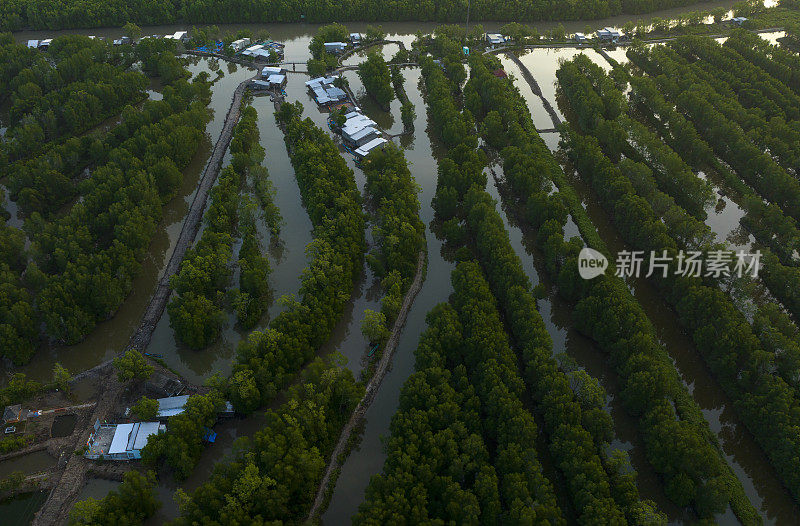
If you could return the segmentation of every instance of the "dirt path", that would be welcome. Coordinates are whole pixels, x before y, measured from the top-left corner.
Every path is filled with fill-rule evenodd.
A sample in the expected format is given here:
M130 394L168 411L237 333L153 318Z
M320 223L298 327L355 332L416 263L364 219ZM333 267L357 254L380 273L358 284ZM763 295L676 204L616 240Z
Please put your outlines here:
M231 140L233 129L239 118L242 99L250 78L240 83L233 94L231 105L226 116L223 128L201 177L198 188L182 227L178 240L156 289L138 327L126 349L135 348L142 351L147 348L156 325L162 315L170 295L169 278L177 272L188 248L192 245L200 226L208 195L218 176L224 155ZM109 361L91 370L101 376L100 383L104 386L103 393L89 419L73 436L72 440L61 449L58 467L62 469L53 474L54 488L32 522L32 526L49 526L65 523L72 505L85 482L87 471L94 465L82 456L73 453L83 446L96 420L104 421L112 414L124 390L124 385L118 383Z
M357 405L343 429L332 453L306 522L310 522L318 513L325 499L333 473L340 468L340 457L344 452L354 430L362 419L374 399L387 372L397 345L410 308L422 285L426 255L424 250L419 253L416 275L405 297L380 360L378 363L374 374L368 383L364 395Z
M32 522L32 526L51 526L65 523L72 505L85 483L87 471L91 463L81 455L76 455L75 451L83 446L94 423L97 419L104 420L106 416L111 414L123 391L122 385L118 383L113 375L113 371L108 371L109 385L95 407L90 417L79 426L70 438L60 449L56 470L52 475L53 489Z
M213 149L212 154L201 177L198 188L184 222L175 247L156 289L144 314L140 325L132 337L127 348L143 351L147 348L156 325L161 317L170 295L169 278L177 272L188 248L192 245L200 226L209 192L215 182L220 171L223 158L231 139L234 126L238 122L241 103L245 90L251 79L247 79L239 84L234 92L232 102L227 114L221 134Z
M553 122L554 128L558 128L562 122L556 111L548 100L544 97L540 88L537 82L529 70L512 51L505 51L505 55L511 59L519 68L523 76L531 88L534 94L542 100L544 107Z

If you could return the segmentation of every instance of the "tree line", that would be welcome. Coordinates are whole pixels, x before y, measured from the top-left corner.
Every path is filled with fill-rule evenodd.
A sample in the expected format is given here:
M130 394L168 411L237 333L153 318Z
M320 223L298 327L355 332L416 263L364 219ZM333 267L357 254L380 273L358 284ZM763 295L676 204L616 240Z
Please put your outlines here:
M355 382L349 370L325 362L319 357L305 367L297 383L287 390L285 402L275 409L265 411L263 426L253 436L239 439L230 458L217 464L209 480L189 495L179 488L177 496L180 504L181 516L170 524L177 526L204 523L252 524L257 523L302 523L309 509L340 431L363 392L363 386Z
M367 58L358 65L357 73L363 84L368 95L372 97L384 110L388 110L390 102L394 99L395 95L392 85L392 75L386 62L381 53L377 51L373 51L368 54Z
M766 202L759 196L730 169L719 160L710 146L702 138L692 123L688 120L667 101L652 78L634 75L628 78L631 87L630 104L637 119L654 129L662 140L677 152L695 170L718 174L741 208L745 210L746 214L741 221L761 244L770 248L784 264L789 264L793 259L793 251L800 249L800 231L795 220L784 214L780 207L773 203ZM682 130L678 134L672 130Z
M490 73L498 66L486 67L483 57L472 57L470 83L475 84L475 94L466 93L465 101L480 123L486 141L499 151L508 192L500 194L510 199L527 231L532 234L544 260L544 268L553 277L557 293L574 306L576 328L594 340L600 348L609 353L620 380L619 395L626 410L637 419L649 462L664 479L666 495L681 506L692 505L701 517L711 517L729 501L737 516L757 521L757 514L727 466L702 414L681 381L644 312L621 281L607 274L589 281L578 277L577 255L583 244L581 238L564 239L563 230L567 215L553 213L565 205L589 246L607 252L555 159L536 133L524 100L509 80L497 78ZM556 182L557 192L548 192L550 182ZM681 437L674 441L665 437Z
M3 146L8 163L28 157L53 141L82 133L120 112L126 105L136 103L145 98L144 91L148 84L147 79L142 73L127 70L136 58L130 46L116 48L106 43L79 36L66 36L54 40L46 53L38 53L27 67L18 72L9 83L9 120L12 124L7 131ZM23 46L10 43L11 48L19 48Z
M209 483L183 501L181 524L202 519L227 517L234 513L249 517L260 515L271 520L300 520L310 505L315 489L340 430L364 388L353 381L351 373L317 359L303 369L301 384L304 388L294 387L287 394L291 400L278 411L268 413L268 419L275 421L251 443L244 444L242 453L219 467ZM364 161L367 184L366 192L376 216L376 248L370 256L371 264L381 278L386 295L382 300L384 319L394 320L416 270L417 254L424 245L424 226L418 218L418 191L401 150L390 146L371 154ZM351 225L358 225L363 216L355 215L354 205L360 205L351 170L347 169L329 137L310 122L300 120L303 108L299 105L285 105L276 114L284 130L303 198L315 225L315 243L327 243L352 248L364 247L357 239L358 231L347 229L345 221L349 213ZM218 389L226 393L239 412L250 412L264 404L263 400L274 396L282 385L275 382L264 391L252 368L256 360L243 361L245 353L265 352L263 366L278 365L267 341L280 339L277 343L300 341L319 320L298 302L290 302L290 308L298 312L280 314L265 334L254 333L240 348L234 372L226 382L218 382ZM161 457L178 460L169 451L195 451L190 457L168 464L184 478L196 463L201 448L198 440L202 415L186 419L196 424L191 430L170 427L157 456L145 455L154 462ZM326 277L343 265L335 262L323 271L333 254L329 248L304 275L301 293L308 306L319 305L323 300L341 302L349 297L350 283L346 294L332 291L333 280L326 284ZM276 488L262 490L274 493L269 503L253 497L241 502L239 488L246 478L248 484L258 484L258 477L282 481ZM298 427L286 429L283 414L293 414L297 403L307 403L329 408L309 414L307 421L297 422ZM253 455L284 441L288 450L275 454L292 456L276 466L275 461L252 462ZM314 419L330 419L325 434L308 433ZM314 392L319 389L331 389L326 402L321 403ZM361 253L351 252L353 266L349 277L361 270L354 264L360 260ZM221 497L237 504L223 510L216 504ZM278 379L285 383L294 373L284 364L285 376ZM296 469L299 475L285 478L281 475L287 469ZM336 256L340 261L349 255L346 251ZM338 188L339 195L328 195L332 188ZM325 294L313 297L315 287ZM185 443L186 437L193 437L191 443ZM319 346L327 335L320 335ZM327 384L334 377L336 385ZM295 371L305 364L297 363Z
M232 373L228 378L214 377L210 394L190 397L190 402L197 398L197 411L186 412L172 420L166 432L143 452L143 459L155 466L165 463L178 479L184 479L192 472L200 457L205 429L212 426L225 398L230 401L238 414L249 414L273 400L277 395L313 357L328 338L352 292L354 281L363 266L364 240L364 216L361 209L361 197L356 187L353 172L347 166L329 136L307 119L302 121L302 105L285 103L276 113L276 119L283 128L301 195L314 227L314 241L307 247L310 263L301 275L300 300L290 297L281 298L287 308L272 320L268 329L253 331L238 347ZM236 144L230 147L241 155L232 162L248 167L255 146L256 160L263 152L257 145L257 130L250 109ZM231 218L221 210L208 221L215 222L217 217L223 224ZM183 417L176 426L175 419Z
M232 302L235 306L238 321L243 327L252 328L266 309L269 296L269 260L262 255L255 229L255 214L240 197L240 192L252 169L260 165L265 156L257 126L257 111L248 105L241 110L241 116L233 131L230 147L232 162L221 171L217 183L210 192L210 204L204 216L205 228L200 239L194 247L188 250L179 270L170 280L170 286L176 292L167 307L171 325L178 340L195 349L205 348L218 338L225 322L226 294L231 278L234 241L240 234L243 240L239 255L240 274L239 287Z
M367 255L367 262L381 281L385 294L381 299L381 312L389 324L397 317L405 295L410 287L416 273L418 253L425 248L425 227L419 217L420 204L418 197L419 189L408 167L403 151L391 142L383 148L374 150L362 161L362 168L366 176L365 194L369 205L374 210L376 222L373 234L376 243Z
M630 78L631 84L631 102L639 107L638 116L657 129L663 140L678 150L696 170L718 174L724 182L728 193L746 212L740 221L761 244L762 258L761 278L770 290L777 290L782 302L791 310L796 308L784 291L795 290L791 285L794 281L793 252L797 250L800 233L793 218L785 216L777 205L766 202L728 168L719 161L710 148L697 133L692 123L688 121L669 104L658 91L655 83L651 78L634 76ZM774 355L777 372L798 392L798 368L800 356L791 340L792 325L785 311L770 303L759 307L753 325L755 331L765 348ZM655 115L671 124L664 127ZM668 131L673 128L681 130L681 134L673 134ZM680 137L687 137L692 140L685 142ZM784 269L789 269L790 273L784 276Z
M770 81L759 80L739 87L739 97L732 85L723 79L729 78L720 69L711 74L706 71L715 67L689 64L673 51L667 50L647 59L632 51L637 60L648 61L651 75L666 68L680 77L680 81L670 83L667 77L658 75L658 81L667 85L667 92L673 97L681 97L679 105L704 132L713 147L747 183L751 184L763 197L777 204L770 223L774 230L758 224L758 215L747 217L744 223L769 248L776 248L777 256L765 247L763 279L774 295L796 316L800 311L800 298L795 287L800 285L800 274L794 254L797 241L796 212L793 202L786 195L796 195L800 185L796 178L795 164L781 153L791 156L788 151L796 149L800 137L790 138L797 133L791 129L783 118L790 119L788 114L782 113L773 117L768 125L759 115L776 106L773 102L762 97L754 96L757 86L773 86L775 91L794 97L785 87L762 70L758 79L769 77ZM681 39L675 44L684 54L695 53L711 56L718 52L728 57L736 52L721 47L715 43L704 43L695 39ZM758 202L758 197L744 184L739 193L750 197L744 204L766 219L767 204ZM769 134L777 133L785 128L788 141L778 138L762 140L757 128ZM758 102L757 110L747 111L738 101L743 98L751 101L751 106ZM776 217L779 207L792 218ZM732 58L729 67L745 68ZM785 244L787 236L791 236L789 245ZM742 153L751 154L749 158L742 157ZM775 232L783 235L776 239Z
M206 107L210 94L205 74L189 83L182 65L173 63L182 73L164 86L162 101L146 101L138 109L128 105L122 111L120 122L106 133L91 134L50 145L36 157L12 164L8 176L23 213L28 214L22 231L0 225L0 282L4 291L0 319L0 346L3 354L18 363L25 363L38 347L42 323L45 337L71 344L82 340L98 322L108 318L125 299L160 218L162 205L176 193L183 171L199 147L209 116ZM38 82L54 88L96 72L91 60L111 54L125 64L125 50L109 52L110 44L96 43L85 37L64 37L54 40L51 49L62 69L40 61L10 61L12 66L4 71L4 83L22 86ZM162 45L135 51L144 62L161 60L150 55L172 55L172 50ZM3 49L24 48L3 39ZM100 77L110 69L100 67ZM25 249L25 237L32 243Z
M508 236L490 198L484 191L486 180L483 170L487 160L474 146L477 142L469 111L459 112L453 97L457 84L452 81L461 75L454 62L443 60L444 68L428 57L421 60L432 129L438 131L440 140L449 141L450 153L440 162L439 179L434 205L442 234L461 258L468 258L473 249L488 278L492 291L509 322L513 343L525 367L525 379L537 403L543 404L549 453L563 475L576 512L587 521L594 512L624 521L627 514L632 517L651 508L647 503L640 507L635 484L618 476L617 465L606 456L602 444L607 440L612 427L608 415L596 404L597 398L581 399L580 395L571 390L569 377L559 370L549 348L551 344L543 323L535 310L535 301L529 291L530 285L508 240ZM579 373L587 392L598 392L599 384L589 377ZM463 98L470 100L469 84Z
M655 276L650 278L679 316L680 323L692 335L697 348L734 404L743 421L759 442L788 487L794 492L796 485L792 458L781 452L781 446L797 442L791 431L794 419L795 394L780 376L771 372L770 359L747 320L714 280L674 274L675 268L671 265L667 277ZM679 247L664 224L658 219L646 200L637 195L632 185L604 153L594 137L565 129L564 147L579 175L591 185L606 208L614 211L612 221L624 239L637 250L664 252L674 257ZM765 400L761 393L781 393L780 398Z
M161 505L157 497L155 489L156 480L153 472L142 473L138 471L130 471L124 474L122 483L101 499L90 498L76 503L70 511L68 521L68 526L108 526L125 524L130 525L141 524L155 513Z
M465 0L451 2L440 0L421 4L398 0L388 2L376 2L372 0L357 0L351 3L333 5L320 2L260 0L243 5L232 0L172 0L161 2L138 0L134 2L87 0L7 0L0 7L0 29L7 30L31 29L54 29L120 26L130 21L143 25L159 25L183 22L194 23L243 23L300 22L324 23L334 21L412 21L461 22L468 6ZM555 2L543 0L527 3L509 3L494 0L470 6L472 20L521 21L599 19L623 13L637 14L690 4L689 0L598 0L594 2Z

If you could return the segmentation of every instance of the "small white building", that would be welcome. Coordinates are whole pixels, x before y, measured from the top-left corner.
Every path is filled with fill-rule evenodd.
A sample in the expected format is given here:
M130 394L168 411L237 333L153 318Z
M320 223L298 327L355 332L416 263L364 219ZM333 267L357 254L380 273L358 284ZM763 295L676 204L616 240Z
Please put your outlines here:
M173 40L184 42L188 41L189 39L188 35L188 31L177 31L173 34L164 35L164 39Z
M141 450L147 445L149 437L166 430L166 425L158 422L143 422L120 424L100 424L99 420L95 423L94 430L87 442L87 449L84 455L86 459L126 460L141 459Z
M615 42L621 39L624 35L618 30L614 28L610 27L606 27L595 32L598 40Z
M251 42L249 38L242 38L231 42L230 46L236 53L250 46Z
M587 38L585 34L581 33L576 33L572 36L574 41L579 43L583 43L587 41Z
M260 48L250 51L245 51L241 53L244 55L249 56L257 60L262 60L267 61L274 57L278 56L271 50L263 46L258 47Z
M731 23L737 26L741 26L749 19L745 17L735 17L731 19Z
M342 130L342 137L345 142L352 147L360 147L381 136L379 132L371 126L367 126L357 130Z
M354 44L358 44L362 42L365 36L361 33L350 33L349 38L350 42Z
M314 87L321 86L332 86L336 77L327 77L318 77L305 82L305 84L309 89L313 89Z
M266 80L253 79L250 84L251 89L258 90L271 90L271 84Z
M334 77L318 77L305 83L317 103L323 105L342 101L347 99L347 95L345 91L333 85Z
M27 47L33 49L35 49L39 47L39 40L28 40L27 43Z
M274 66L264 66L261 71L261 78L267 78L272 75L281 75L286 73L286 70L282 68Z
M348 117L346 115L346 120L342 128L342 132L346 131L351 132L357 131L366 127L373 126L377 126L376 122L363 115L361 113Z
M244 55L251 55L256 52L263 49L265 45L261 44L257 44L246 48L242 53Z
M501 34L494 33L490 34L486 33L486 40L489 44L493 46L502 45L506 43L506 38Z
M360 160L367 156L370 152L376 149L381 147L388 142L387 140L381 137L379 137L368 142L360 147L354 151L356 158Z
M327 53L336 54L343 53L347 46L347 43L341 42L324 42L324 48Z
M281 89L285 86L287 82L287 78L285 74L273 74L268 77L267 81L269 84L271 89Z
M159 405L157 415L158 418L168 418L183 413L185 409L185 406L189 398L189 395L184 395L180 396L176 396L157 399Z

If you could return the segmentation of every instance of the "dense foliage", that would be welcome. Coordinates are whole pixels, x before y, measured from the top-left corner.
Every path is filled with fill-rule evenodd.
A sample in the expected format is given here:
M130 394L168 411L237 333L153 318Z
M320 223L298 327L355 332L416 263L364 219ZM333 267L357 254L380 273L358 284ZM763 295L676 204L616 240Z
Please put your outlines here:
M594 339L602 350L609 352L619 377L623 407L637 418L649 461L665 479L667 495L682 506L694 501L694 507L701 516L710 516L723 508L729 497L736 514L748 521L755 518L755 512L727 466L701 413L675 371L652 326L623 283L616 278L604 276L589 281L581 279L577 272L577 254L583 243L575 237L567 243L563 237L564 215L556 213L562 202L567 206L584 239L594 248L605 251L581 204L569 195L570 188L555 160L536 133L523 99L508 81L495 77L479 56L472 59L471 78L465 97L466 104L482 122L486 140L500 151L508 193L524 222L536 236L537 247L542 251L546 269L556 282L556 289L568 302L577 302L575 319L577 328ZM557 183L558 191L550 194L543 178ZM682 437L674 441L668 437Z
M239 347L230 386L230 398L239 411L248 412L269 402L277 393L316 353L322 343L327 340L351 293L354 280L362 270L364 247L364 217L361 206L361 197L356 187L353 172L347 166L330 137L308 120L301 120L302 106L285 103L275 115L285 130L286 141L302 197L312 223L314 239L307 249L310 263L301 276L300 299L285 298L286 308L271 323L269 329L255 332Z
M252 327L264 312L269 294L269 264L259 249L252 210L245 208L245 220L239 229L240 191L252 168L259 166L266 154L260 145L256 110L250 105L241 110L240 120L234 129L230 146L231 164L223 169L210 193L210 204L204 216L205 228L199 241L187 253L178 272L169 279L175 294L167 306L170 317L170 324L179 340L192 348L201 349L217 339L224 323L225 291L230 283L234 238L241 229L243 243L239 256L242 272L240 276L240 292L237 299L237 317L244 326Z
M204 395L192 395L185 404L184 412L170 418L168 428L168 432L149 437L147 444L142 450L142 461L153 469L165 466L169 468L178 480L184 480L192 471L199 459L204 447L203 438L218 419L218 413L225 407L221 392L215 389Z
M77 343L118 308L131 289L133 279L160 220L162 204L174 195L181 181L182 173L199 147L209 115L206 106L210 91L204 74L190 83L184 79L188 75L166 43L138 46L134 55L129 46L113 52L109 43L96 42L84 37L63 37L54 40L48 53L64 71L25 52L25 48L3 38L0 42L4 54L19 51L20 57L3 70L3 82L11 86L34 86L57 87L88 78L103 86L101 92L118 97L102 80L119 71L113 63L139 59L165 82L162 101L147 101L138 108L125 106L119 123L106 133L90 134L49 145L35 157L12 164L8 173L13 198L18 197L23 213L30 213L22 232L0 224L0 243L3 249L0 264L3 309L0 318L0 352L17 362L25 362L35 351L42 322L47 337L68 343ZM140 86L139 75L119 74L131 86ZM23 101L15 95L20 111L28 111ZM76 109L82 117L102 114ZM109 59L112 64L95 66L94 62ZM81 88L73 93L79 98L87 91ZM29 250L24 247L25 235L31 243ZM36 108L44 98L34 98ZM36 119L22 119L34 126ZM38 109L32 115L44 115Z
M362 388L356 384L349 370L332 367L318 358L305 368L299 382L287 391L286 400L279 408L267 410L262 428L253 436L237 440L231 459L217 464L211 478L189 496L179 490L181 517L173 522L174 526L201 524L246 524L301 523L311 505L331 451L342 427L362 393Z
M112 364L117 373L117 377L118 381L123 382L134 380L145 380L150 377L154 369L141 353L135 349L131 349L113 360Z
M309 49L312 56L308 61L308 69L309 73L312 77L324 74L328 70L338 67L338 57L335 55L326 51L324 45L327 42L340 42L345 43L349 42L349 34L347 29L343 24L336 23L325 25L320 27L309 43Z
M364 219L353 173L346 165L329 136L309 120L301 121L302 107L298 105L286 104L275 114L286 130L286 140L302 196L314 227L314 239L308 248L311 262L301 276L300 301L290 298L284 299L287 308L272 321L268 329L255 331L239 347L232 374L225 380L217 379L208 395L190 397L192 408L171 420L167 431L148 443L142 454L144 461L153 465L166 464L180 480L187 477L198 461L202 450L203 438L215 421L226 396L238 413L248 414L272 401L278 393L313 357L328 338L353 288L353 282L363 266L364 238ZM236 151L229 168L233 174L250 166L257 168L264 152L258 144L254 110L248 108L230 148ZM231 215L223 212L237 208L229 206L208 217L209 225L230 225ZM317 443L312 441L302 447L315 448ZM250 264L243 263L243 269L251 270ZM221 195L239 195L228 192ZM318 368L328 368L319 363Z
M797 442L796 434L791 431L797 424L797 395L775 371L770 354L766 352L743 313L738 310L720 286L720 279L682 276L672 268L665 277L655 274L650 278L662 292L664 297L677 312L680 322L692 336L695 344L724 389L732 399L743 421L759 442L788 487L796 496L798 485L796 458L785 453L785 448L794 449ZM669 227L659 220L653 210L603 152L594 137L580 135L568 129L564 135L564 145L577 171L593 188L607 210L613 210L612 220L624 239L636 249L660 254L664 251L674 257L680 246L671 234ZM569 102L581 100L578 96Z
M445 522L497 524L537 523L561 524L564 520L555 500L551 483L544 477L534 447L537 431L532 415L524 409L520 397L525 390L516 370L516 363L492 296L476 263L463 263L453 272L454 306L440 305L427 317L430 327L421 339L417 354L417 373L408 380L401 395L400 412L393 417L389 454L383 475L373 478L367 491L367 498L355 520L356 524L381 524L399 516L416 523L438 519ZM459 400L464 404L452 413L448 410Z
M160 2L137 0L133 2L96 0L7 0L0 4L0 29L13 30L25 28L50 29L90 27L121 26L130 20L142 25L170 24L179 22L204 23L220 23L366 21L462 21L467 8L467 2L437 0L425 3L412 3L399 0L388 2L361 0L339 4L316 2L258 0L244 4L230 0L171 0ZM599 0L595 2L550 2L510 3L495 0L471 5L471 19L476 20L527 20L590 19L603 18L622 13L642 13L690 4L690 0Z
M8 96L10 126L3 143L7 161L13 161L30 156L51 141L85 132L107 118L119 113L125 105L137 102L145 97L144 91L148 83L145 75L127 69L137 59L130 46L115 47L80 36L64 36L53 41L46 54L40 52L33 56L22 54L30 60L10 81L0 100ZM5 42L5 47L17 50L23 46Z
M359 64L357 72L368 94L380 105L385 108L388 108L389 104L394 98L395 94L391 84L392 78L388 66L381 53L377 52L370 52L366 59Z
M70 512L68 524L72 526L132 526L141 524L158 510L161 504L156 497L155 486L156 481L153 473L149 471L146 475L136 471L129 471L124 476L123 481L117 489L111 491L101 499L90 498L76 503Z
M516 317L510 330L523 352L523 363L529 364L531 375L525 378L531 382L542 381L534 388L548 406L546 413L553 416L548 425L550 451L565 476L569 493L586 521L593 516L603 516L625 522L625 515L614 499L620 499L632 517L641 512L649 515L650 504L640 506L633 480L620 475L611 459L604 465L599 454L610 431L608 416L597 403L598 398L586 398L575 404L565 402L578 394L570 391L569 385L583 386L585 393L602 391L594 380L584 374L579 376L587 381L571 382L558 371L547 346L550 342L539 317L539 332L530 312L535 312L535 302L527 289L529 285L493 205L483 189L486 182L482 169L485 161L466 145L475 140L466 124L469 117L456 109L452 95L452 85L440 67L430 59L425 59L422 68L433 127L452 132L447 138L458 144L441 163L435 204L440 220L446 220L443 230L449 242L457 245L471 238L494 291L507 317ZM493 322L497 307L478 266L464 263L454 274L454 304L459 312L465 340L453 353L465 353L464 362L480 398L485 389L502 378L521 380L512 356L502 323ZM480 338L484 350L476 355L470 353L472 338ZM480 371L499 367L494 382L488 382ZM486 444L495 444L498 439L490 430ZM491 426L501 425L489 415L484 415ZM467 233L458 227L460 216L466 223ZM509 504L501 490L501 505L504 510ZM519 515L511 512L508 520L522 520ZM376 490L383 486L379 478L373 484ZM507 405L513 407L513 394L509 394ZM567 388L567 393L555 395L559 388ZM491 330L495 336L478 336ZM456 364L448 363L450 370ZM506 471L498 467L499 474Z
M384 148L373 151L363 160L362 167L367 178L365 193L375 211L377 224L372 233L376 243L366 258L376 274L381 279L385 295L381 300L381 310L386 320L394 320L401 306L405 293L410 286L416 272L418 255L425 245L424 225L419 218L418 188L408 168L403 152L393 144L389 144Z

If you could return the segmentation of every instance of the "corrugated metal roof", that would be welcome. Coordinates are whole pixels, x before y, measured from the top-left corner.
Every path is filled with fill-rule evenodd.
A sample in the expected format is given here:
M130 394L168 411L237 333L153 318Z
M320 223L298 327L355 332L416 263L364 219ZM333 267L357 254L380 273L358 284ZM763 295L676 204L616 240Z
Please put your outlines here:
M133 444L133 450L141 450L147 443L149 436L153 435L158 433L160 424L157 422L142 422L140 425Z
M188 400L190 395L183 395L179 396L169 397L157 399L159 406L159 410L166 410L170 409L183 408Z
M360 130L347 134L346 137L353 142L357 142L373 134L377 135L378 133L376 129L370 126L371 127L365 127Z
M109 454L121 453L126 451L130 434L133 431L135 424L131 423L126 424L120 424L116 427L112 441L108 451Z
M355 152L356 154L362 157L367 155L370 151L386 143L386 139L382 138L377 138L356 149Z

